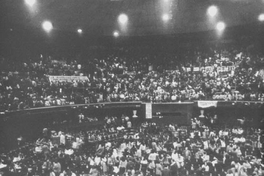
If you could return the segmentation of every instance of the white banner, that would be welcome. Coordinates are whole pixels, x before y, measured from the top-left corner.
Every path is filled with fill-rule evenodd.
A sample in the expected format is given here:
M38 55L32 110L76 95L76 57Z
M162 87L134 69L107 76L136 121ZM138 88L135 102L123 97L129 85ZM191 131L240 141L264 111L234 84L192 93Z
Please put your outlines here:
M198 101L198 107L203 108L213 107L217 107L217 101Z
M216 68L216 69L218 73L226 72L230 72L235 70L236 67L234 66L220 66ZM214 66L207 66L205 67L193 67L193 71L196 72L205 70L207 72L212 72L215 68ZM189 67L187 67L183 69L186 71L189 72L191 71L191 68Z
M88 81L88 77L86 76L50 76L48 75L50 83L51 82L55 82L53 81L58 82L71 82L75 80L78 81Z
M152 103L146 103L146 110L145 108L146 112L146 119L152 119Z
M66 64L66 61L58 60L51 60L51 63L55 64L58 63L64 65Z

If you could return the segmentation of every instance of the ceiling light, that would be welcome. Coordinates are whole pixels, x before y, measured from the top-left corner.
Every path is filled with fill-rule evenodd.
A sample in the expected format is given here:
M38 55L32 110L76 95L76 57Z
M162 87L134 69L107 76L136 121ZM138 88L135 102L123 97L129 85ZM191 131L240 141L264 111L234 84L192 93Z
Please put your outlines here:
M218 12L218 8L217 7L213 5L214 6L210 6L207 10L207 14L211 17L215 17L216 16Z
M128 16L125 14L120 14L118 18L119 23L124 24L126 24L128 20Z
M51 22L49 21L44 21L42 24L43 29L47 32L50 32L53 28L53 26Z

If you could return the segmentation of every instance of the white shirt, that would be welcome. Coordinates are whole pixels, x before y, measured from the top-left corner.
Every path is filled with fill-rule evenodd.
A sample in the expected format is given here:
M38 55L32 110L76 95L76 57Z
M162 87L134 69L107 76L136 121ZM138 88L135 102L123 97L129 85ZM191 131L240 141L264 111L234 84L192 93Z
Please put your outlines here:
M60 144L64 144L65 146L66 140L65 135L61 134L60 137Z
M79 147L78 143L77 142L73 142L72 145L73 150L74 149L78 149Z
M222 148L226 147L226 143L222 140L220 140L221 144L221 147L224 147Z
M142 155L142 151L139 149L137 150L135 155L139 157L143 156Z
M209 155L206 155L206 154L202 156L203 161L206 162L204 161L209 161Z
M6 165L2 163L0 163L0 169L4 168L8 165Z
M209 147L208 141L203 141L204 149L208 149Z
M177 160L177 156L178 154L173 152L171 156L171 157L175 162Z
M101 158L96 156L94 160L96 165L99 165L101 161Z
M226 131L224 131L223 134L224 136L228 136L228 132Z
M140 150L146 151L144 150L146 150L146 146L141 144L140 146Z
M93 159L90 160L90 164L91 166L95 165L95 163Z
M201 167L205 168L205 171L208 172L209 170L209 166L208 165L204 165Z
M221 129L219 132L219 136L220 138L223 134L223 131Z
M156 153L151 153L148 158L149 160L154 161L155 161L158 154Z

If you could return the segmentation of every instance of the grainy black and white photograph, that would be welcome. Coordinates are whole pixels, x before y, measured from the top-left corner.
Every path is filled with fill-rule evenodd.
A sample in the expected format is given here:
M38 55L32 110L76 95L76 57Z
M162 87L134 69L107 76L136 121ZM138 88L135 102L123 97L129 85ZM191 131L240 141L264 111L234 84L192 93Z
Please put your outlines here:
M0 176L264 176L264 0L1 0L0 5Z

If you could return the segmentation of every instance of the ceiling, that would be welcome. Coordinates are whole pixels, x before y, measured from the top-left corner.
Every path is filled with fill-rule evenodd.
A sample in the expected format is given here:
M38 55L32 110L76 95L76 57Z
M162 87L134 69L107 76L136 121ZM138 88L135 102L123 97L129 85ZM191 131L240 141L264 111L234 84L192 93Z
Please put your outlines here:
M75 32L78 28L82 29L84 34L91 35L97 35L108 36L112 35L115 30L120 31L121 35L131 36L154 35L158 35L184 33L204 31L215 29L215 23L219 21L224 21L227 26L237 26L243 24L259 23L257 19L259 14L264 12L264 0L38 0L34 7L30 8L25 4L24 0L1 0L0 14L3 26L8 29L12 30L19 26L30 28L36 28L36 30L42 30L41 25L44 20L50 20L53 24L55 30L60 31L70 31ZM220 12L214 22L210 21L206 13L207 8L212 4L218 6ZM120 27L117 20L119 14L124 13L129 17L126 31L121 31ZM168 13L172 16L168 22L164 23L161 17L163 13ZM166 5L163 3L169 3Z

